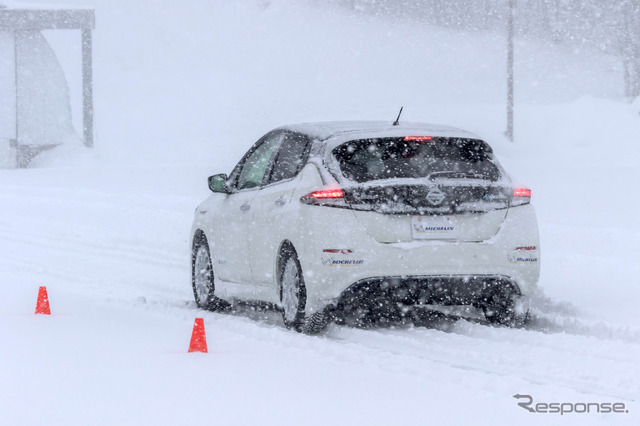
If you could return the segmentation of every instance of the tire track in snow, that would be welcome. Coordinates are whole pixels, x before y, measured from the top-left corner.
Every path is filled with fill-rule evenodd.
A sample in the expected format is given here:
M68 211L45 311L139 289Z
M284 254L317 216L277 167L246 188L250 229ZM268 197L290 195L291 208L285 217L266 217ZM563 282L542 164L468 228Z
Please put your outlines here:
M497 329L460 320L452 324L436 324L430 329L359 330L334 326L321 338L316 339L287 332L279 323L278 315L274 313L262 315L252 315L248 312L232 315L213 314L194 309L196 305L180 298L190 290L188 281L174 283L152 280L147 282L131 277L128 281L117 284L115 292L110 291L119 279L108 279L111 286L105 288L104 268L98 275L85 271L73 271L49 262L28 261L19 255L9 255L0 262L3 270L15 270L19 264L27 275L37 271L38 275L55 276L69 282L88 284L105 295L108 302L164 314L174 311L180 316L193 315L195 311L225 324L226 331L296 350L312 341L315 351L332 358L360 362L362 356L366 356L369 363L394 372L422 377L427 364L431 370L437 364L457 371L471 372L496 379L515 377L530 384L551 383L580 392L630 400L640 389L635 383L625 387L630 391L621 391L618 385L598 382L598 376L575 378L576 370L565 373L538 363L538 371L554 371L555 376L522 369L522 365L492 350L495 346L508 353L544 353L543 359L559 359L571 348L558 347L558 338L571 339L579 346L604 333L593 333L593 328L578 318L567 318L573 312L570 306L557 305L544 307L547 314L541 312L524 330ZM187 261L180 262L178 256L167 255L163 250L150 249L142 245L103 245L70 239L58 239L2 229L0 238L28 248L37 247L47 251L73 253L76 258L98 258L110 263L113 259L156 267L161 264L163 270L188 272ZM634 367L628 360L590 354L588 365L624 364L628 369ZM634 353L640 357L636 338L623 339L634 344ZM573 324L574 334L564 326L568 323ZM165 254L165 259L156 259L159 254ZM126 286L128 293L117 291ZM555 321L548 320L555 311ZM619 348L612 353L620 353L625 348ZM564 338L560 333L569 333Z
M0 238L11 245L11 250L7 250L0 260L0 270L3 274L26 279L32 282L37 281L44 284L57 282L94 298L106 298L120 300L132 299L142 296L165 297L170 299L187 297L189 293L183 288L183 283L188 281L188 258L170 254L163 250L150 249L144 245L102 244L65 238L56 238L0 229Z
M543 383L556 385L582 393L628 400L634 400L640 392L640 385L636 382L623 388L619 387L627 378L626 373L613 379L617 383L601 383L601 375L590 375L571 365L572 350L562 345L551 346L545 340L552 336L544 336L530 331L489 327L460 320L446 336L442 336L440 331L431 329L385 330L368 331L343 329L339 330L332 330L332 334L344 341L374 350L387 352L389 357L398 356L418 360L417 365L424 362L431 362L455 369L484 374L501 378L514 377L533 385ZM611 375L620 370L623 362L628 372L636 365L635 359L612 359L601 354L588 356L588 364L600 368L607 367L612 371ZM576 345L576 350L582 345L586 346L590 343L580 338L573 338L571 343ZM512 338L518 334L526 334L526 341ZM549 365L548 360L564 363L559 369L557 364ZM640 345L635 350L636 355L640 356ZM497 339L491 334L498 334Z
M0 269L15 274L43 277L56 277L69 284L74 291L105 302L151 314L170 315L189 322L195 315L205 317L215 332L260 342L266 348L275 346L293 351L312 351L320 356L351 364L363 363L427 383L440 380L466 380L469 373L482 379L470 381L476 386L506 386L514 383L528 385L553 385L587 394L630 400L640 393L636 359L640 359L637 335L633 330L626 332L604 323L602 330L557 305L536 312L526 329L509 329L488 327L460 320L448 325L434 324L433 328L408 328L365 330L331 326L324 335L317 337L304 336L285 330L276 313L226 315L198 310L190 300L189 263L187 250L174 251L178 246L166 230L158 233L164 239L153 241L144 232L186 217L173 205L165 205L161 197L142 199L134 195L125 197L91 191L70 193L54 189L53 195L28 194L34 188L14 188L14 193L4 198L20 204L3 219L14 227L0 226L0 238L11 244L6 256L0 260ZM126 226L111 233L105 231L103 220L112 216L114 222L132 226L139 218L150 217L143 229L128 235ZM49 209L61 221L53 231L41 222L34 228L31 221ZM111 241L114 235L137 241L133 243ZM103 241L91 240L91 229L96 230ZM75 216L69 217L62 213L73 207ZM157 218L158 209L167 213L168 217ZM75 218L87 218L77 227ZM603 368L607 374L592 372ZM90 266L76 268L82 262ZM91 216L99 211L100 217Z
M530 386L553 385L589 395L633 401L640 392L638 378L620 371L634 371L640 352L640 346L623 342L605 342L600 353L589 353L594 343L591 337L547 333L524 329L512 329L475 324L462 320L441 324L434 323L432 328L400 327L396 328L365 330L333 325L321 336L313 337L298 334L285 329L277 312L242 308L234 314L213 313L198 309L193 302L162 301L154 300L136 307L178 316L187 321L194 316L202 316L217 335L222 333L260 341L267 346L276 346L293 350L312 350L321 356L348 363L368 363L377 368L431 382L430 372L443 367L464 375L473 374L485 377L486 381L502 380L510 384L515 378ZM576 351L582 353L582 365L574 365L573 359ZM608 374L592 374L591 369L608 369Z
M0 228L0 239L13 242L50 249L58 251L63 250L68 253L80 253L86 255L92 255L112 257L132 261L141 261L148 264L155 264L177 268L182 268L186 263L186 256L180 256L174 255L165 250L155 249L149 248L154 245L152 242L140 245L136 244L105 242L98 243L60 237L53 238L29 233L13 231Z

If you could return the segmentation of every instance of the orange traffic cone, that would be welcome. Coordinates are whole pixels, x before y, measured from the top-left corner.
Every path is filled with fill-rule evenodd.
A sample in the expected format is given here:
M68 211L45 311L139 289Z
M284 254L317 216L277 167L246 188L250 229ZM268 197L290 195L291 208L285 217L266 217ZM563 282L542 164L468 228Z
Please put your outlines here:
M199 352L208 353L205 331L203 318L196 318L194 325L191 339L188 352Z
M51 314L50 310L49 301L46 288L45 286L40 286L39 289L36 308L35 310L35 314L42 314L49 315Z

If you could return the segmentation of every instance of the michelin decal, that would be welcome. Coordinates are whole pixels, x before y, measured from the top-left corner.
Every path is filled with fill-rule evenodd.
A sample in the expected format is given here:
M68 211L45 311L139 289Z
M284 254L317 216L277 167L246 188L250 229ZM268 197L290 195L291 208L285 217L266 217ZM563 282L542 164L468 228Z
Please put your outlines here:
M537 264L539 260L535 253L531 253L531 248L527 247L526 249L520 250L516 250L508 255L508 261L512 264Z
M355 266L362 265L365 261L362 259L336 259L332 257L323 257L321 260L323 266Z

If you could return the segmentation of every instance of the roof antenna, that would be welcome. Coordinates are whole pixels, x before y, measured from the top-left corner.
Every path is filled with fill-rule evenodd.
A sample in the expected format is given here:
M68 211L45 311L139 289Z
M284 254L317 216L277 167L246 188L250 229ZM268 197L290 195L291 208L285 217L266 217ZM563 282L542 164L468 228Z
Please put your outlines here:
M395 126L399 125L399 120L403 110L403 107L401 107L398 115L396 120L395 121L394 123L393 121L393 126Z

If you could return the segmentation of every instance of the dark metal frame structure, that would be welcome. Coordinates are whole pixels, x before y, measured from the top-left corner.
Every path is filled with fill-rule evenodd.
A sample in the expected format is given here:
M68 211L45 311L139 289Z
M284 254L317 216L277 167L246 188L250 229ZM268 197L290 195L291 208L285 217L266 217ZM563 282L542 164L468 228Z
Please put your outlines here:
M507 128L505 133L508 140L512 142L514 141L514 14L515 0L509 0L509 6L507 28Z
M21 31L36 30L69 29L81 29L82 69L83 131L83 142L88 147L93 147L94 143L93 137L94 132L93 89L92 31L95 27L95 12L91 10L11 10L1 9L0 14L0 31L11 31L15 33ZM26 152L21 155L21 147L19 143L19 127L17 113L18 103L16 97L16 139L13 143L18 150L18 166L24 167L38 153L47 148L35 149L27 147ZM16 81L18 71L16 66Z

